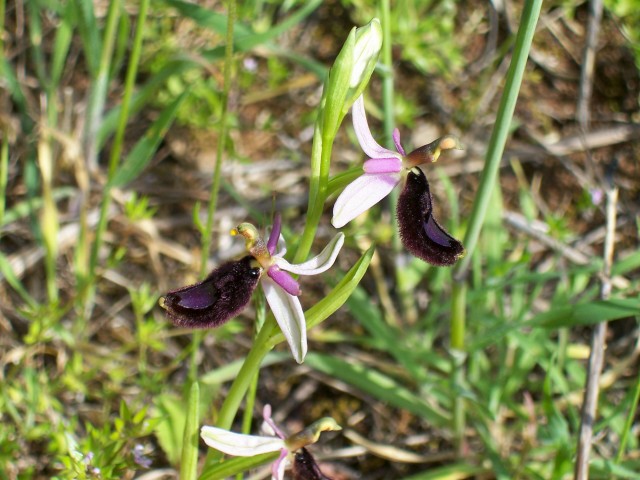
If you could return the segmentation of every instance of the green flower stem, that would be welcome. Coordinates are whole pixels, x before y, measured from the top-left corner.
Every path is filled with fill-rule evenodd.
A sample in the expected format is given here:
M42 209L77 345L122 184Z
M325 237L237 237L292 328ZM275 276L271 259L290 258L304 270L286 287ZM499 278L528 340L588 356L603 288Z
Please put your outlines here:
M310 181L309 205L304 230L297 248L296 253L293 259L293 263L299 263L305 261L311 249L323 211L325 201L327 196L328 174L328 169L322 169L322 163L330 164L331 148L323 148L322 121L322 112L316 122L314 130L314 138L311 155L312 175ZM323 175L326 171L326 178L323 180Z
M208 256L211 243L214 217L216 211L221 179L221 170L226 141L228 118L228 101L232 78L233 56L233 35L234 27L237 15L236 0L229 0L228 4L227 25L223 79L222 110L220 122L215 167L214 169L209 204L207 214L207 220L202 239L201 259L200 270L200 276L204 277L206 273Z
M640 399L640 373L636 379L633 395L633 398L629 406L628 414L625 420L625 423L621 434L620 443L616 454L615 461L617 463L621 463L629 437L629 433L631 432L638 408L638 406Z
M277 324L272 315L270 315L254 341L253 346L247 356L236 378L232 384L218 415L217 426L224 429L229 429L237 412L246 392L248 389L265 356L274 347L269 340L277 330Z
M79 285L84 292L83 297L86 317L95 292L95 281L96 271L102 239L107 226L108 213L111 202L111 181L117 170L123 147L124 137L128 119L131 100L133 93L142 47L142 42L148 8L150 0L141 0L129 65L126 75L122 104L117 128L112 145L111 155L109 161L107 182L104 188L99 218L91 251L88 274L85 285ZM110 4L106 27L99 73L95 84L104 83L105 91L116 34L116 25L121 6L120 1L116 0ZM101 116L105 95L100 94L102 87L96 84L92 96L99 97L103 100L92 99L92 102L100 102L99 106L91 105L91 114ZM90 124L89 129L94 128L92 144L95 145L96 132L99 127L98 121L89 119Z
M214 218L217 206L221 181L221 170L226 142L228 118L228 101L232 78L233 54L233 35L234 27L237 17L236 0L229 0L227 20L227 28L223 77L222 111L220 120L216 158L208 207L206 224L202 233L200 272L200 277L204 278L207 272L207 261L212 239ZM194 332L192 339L192 354L190 358L190 370L189 374L192 381L197 380L197 353L204 334L200 332Z
M453 273L456 286L452 293L451 330L451 341L450 345L454 359L465 352L466 290L463 285L466 279L471 260L475 251L497 176L502 156L509 133L514 111L541 7L543 0L532 0L525 3L510 66L507 74L504 91L500 103L495 124L490 139L480 183L464 240L466 255L456 266ZM462 442L465 420L464 403L457 401L456 388L453 388L454 422L455 434L458 442ZM452 381L456 387L463 378L462 367L455 359L452 371Z

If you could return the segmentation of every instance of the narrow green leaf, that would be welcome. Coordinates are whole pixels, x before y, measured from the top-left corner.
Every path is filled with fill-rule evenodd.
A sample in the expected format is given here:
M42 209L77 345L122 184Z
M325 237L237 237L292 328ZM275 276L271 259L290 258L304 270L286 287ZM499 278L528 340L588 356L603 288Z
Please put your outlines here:
M599 300L580 304L555 306L547 312L541 313L526 321L509 323L493 329L489 333L477 337L469 347L469 352L497 342L514 329L537 327L556 329L580 325L587 325L640 315L640 299L636 298L630 299L621 299Z
M5 279L9 284L30 307L34 308L37 304L34 298L29 294L15 274L7 258L4 254L0 253L0 280Z
M356 264L350 269L344 277L325 298L306 311L307 328L311 328L325 320L327 318L343 305L360 282L367 270L375 249L374 245L365 251Z
M197 476L199 433L199 387L198 382L193 382L190 391L187 407L187 413L184 430L182 448L180 471L180 480L195 480Z
M73 4L78 15L78 26L83 47L85 60L92 77L96 77L98 73L99 61L99 57L96 53L101 51L101 40L99 35L100 31L97 24L92 0L74 0Z
M53 46L53 54L51 66L51 83L53 88L56 88L60 82L68 54L73 32L73 5L68 2L63 11L63 16L57 26Z
M165 84L167 80L175 75L179 75L192 68L198 67L197 63L190 59L180 59L167 62L161 70L153 75L145 85L140 87L133 96L131 102L129 109L129 115L132 116L138 112L153 99L154 99L159 89ZM113 134L117 127L119 120L122 105L118 105L110 110L105 116L100 126L97 136L97 144L100 149L103 146L109 136Z
M181 453L181 437L185 431L186 419L186 413L184 409L184 400L174 395L166 394L162 394L155 397L154 402L156 409L155 416L160 419L154 430L160 445L165 454L172 465L177 465L180 459Z
M184 100L188 96L188 91L185 91L172 103L165 108L158 119L154 123L145 134L143 138L139 140L120 166L111 180L110 187L121 187L136 178L150 161L158 146L165 135L167 130L173 121L178 110Z
M280 452L271 452L250 457L236 457L226 460L207 469L199 478L199 480L223 480L232 476L257 467L276 460Z
M550 311L538 315L526 323L533 326L540 326L546 328L559 328L595 324L601 322L640 315L640 299L634 298L630 299L620 299L600 300L589 303L557 307Z
M436 425L442 426L451 421L446 412L437 410L423 399L398 383L390 377L370 367L351 360L347 361L337 357L311 352L305 357L305 364L333 378L337 378L351 385L381 401L387 402L394 407L407 410Z

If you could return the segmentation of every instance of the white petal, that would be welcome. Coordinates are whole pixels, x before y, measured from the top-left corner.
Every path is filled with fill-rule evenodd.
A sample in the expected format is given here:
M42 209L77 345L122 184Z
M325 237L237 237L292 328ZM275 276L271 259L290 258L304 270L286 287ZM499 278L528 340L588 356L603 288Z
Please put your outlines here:
M237 456L252 456L264 453L279 451L286 447L282 439L275 437L267 437L241 434L210 426L203 426L201 429L201 436L207 445L226 454Z
M290 295L268 277L262 277L261 284L268 303L289 345L294 358L298 363L302 363L307 352L307 341L306 322L300 302L296 296Z
M291 264L283 258L275 258L276 263L281 269L295 274L304 275L315 275L323 272L329 269L335 261L340 250L344 243L344 234L340 231L328 244L319 255L301 264Z
M379 158L400 157L397 153L383 147L376 142L372 135L367 122L363 96L361 95L354 103L352 109L352 118L354 129L360 145L364 152L372 159Z
M400 181L400 173L386 173L384 174L364 174L352 182L345 188L336 201L334 205L332 223L335 228L340 228L373 206L389 194Z

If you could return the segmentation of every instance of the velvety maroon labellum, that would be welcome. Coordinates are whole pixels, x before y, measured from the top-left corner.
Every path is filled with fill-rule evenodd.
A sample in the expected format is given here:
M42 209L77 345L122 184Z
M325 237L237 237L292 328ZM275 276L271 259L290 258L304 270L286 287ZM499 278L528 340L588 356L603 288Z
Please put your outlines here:
M428 182L421 169L415 167L409 171L405 185L399 197L397 205L397 215L401 240L406 249L412 254L428 263L438 266L452 266L464 253L464 248L462 244L443 229L433 216L433 204Z
M219 326L242 311L246 307L259 280L262 268L255 266L255 260L250 255L239 260L226 263L214 270L201 282L169 292L160 299L160 304L165 310L175 325L190 328L210 328Z
M300 448L295 454L292 470L294 480L332 480L324 475L323 475L311 454L304 448Z

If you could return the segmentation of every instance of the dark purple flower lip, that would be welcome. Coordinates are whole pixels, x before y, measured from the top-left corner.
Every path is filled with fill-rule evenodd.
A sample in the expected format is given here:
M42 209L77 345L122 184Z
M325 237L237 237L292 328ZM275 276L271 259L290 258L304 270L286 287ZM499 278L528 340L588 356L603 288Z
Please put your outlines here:
M405 185L399 197L397 205L397 215L400 235L403 245L410 253L428 263L438 266L450 266L463 256L465 251L463 245L442 227L433 216L433 204L428 182L426 177L420 168L414 167L408 173Z
M246 307L259 280L262 270L251 256L246 256L240 260L228 262L215 269L201 282L172 291L160 298L159 303L176 326L191 328L211 328L219 326L238 314Z
M301 448L295 453L292 470L294 480L332 480L323 474L312 456L306 448Z

